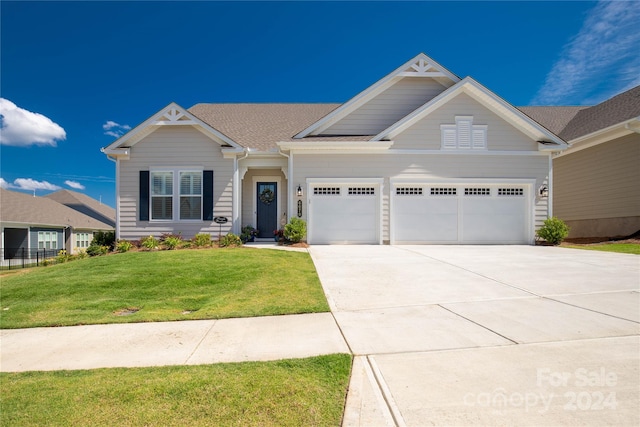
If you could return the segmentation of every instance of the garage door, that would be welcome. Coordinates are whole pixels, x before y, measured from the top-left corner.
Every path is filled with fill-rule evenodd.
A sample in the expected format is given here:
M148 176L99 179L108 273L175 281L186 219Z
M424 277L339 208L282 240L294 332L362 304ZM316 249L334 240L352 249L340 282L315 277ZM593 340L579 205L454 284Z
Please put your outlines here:
M376 184L319 184L310 184L308 228L308 239L310 244L379 244L379 235L380 187Z
M526 244L530 243L531 216L529 212L529 186L523 185L507 184L484 185L471 184L441 185L395 185L392 192L392 213L391 218L392 240L394 244L420 244L424 243L443 244Z

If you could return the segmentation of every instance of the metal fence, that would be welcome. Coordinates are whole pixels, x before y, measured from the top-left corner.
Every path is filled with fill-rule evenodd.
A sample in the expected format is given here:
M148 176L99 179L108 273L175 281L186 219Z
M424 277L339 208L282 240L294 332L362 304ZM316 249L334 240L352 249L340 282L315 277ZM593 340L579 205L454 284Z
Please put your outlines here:
M0 248L0 267L3 269L13 269L37 266L51 262L59 253L60 249L38 249L16 248Z

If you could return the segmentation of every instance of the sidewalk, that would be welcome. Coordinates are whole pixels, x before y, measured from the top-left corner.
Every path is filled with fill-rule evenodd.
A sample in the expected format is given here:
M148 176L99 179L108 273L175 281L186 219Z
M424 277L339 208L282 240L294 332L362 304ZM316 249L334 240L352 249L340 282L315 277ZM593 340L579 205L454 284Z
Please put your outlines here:
M17 329L0 330L0 372L12 372L42 370L66 370L120 367L132 367L174 365L191 365L230 362L261 361L307 357L337 353L350 353L331 313L310 314L231 319L77 326L69 327Z

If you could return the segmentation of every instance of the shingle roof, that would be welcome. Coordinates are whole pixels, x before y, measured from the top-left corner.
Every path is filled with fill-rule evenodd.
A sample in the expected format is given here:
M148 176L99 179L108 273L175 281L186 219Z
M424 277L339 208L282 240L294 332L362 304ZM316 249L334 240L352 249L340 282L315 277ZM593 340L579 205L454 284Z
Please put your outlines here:
M571 120L580 112L580 111L590 107L584 106L530 106L526 107L516 107L522 112L558 136Z
M68 190L62 190L43 196L55 201L104 223L115 227L115 209L103 204L96 200L84 194Z
M277 147L276 142L289 140L296 134L329 113L342 104L197 104L188 109L188 111L212 127L221 132L242 146L265 151Z
M58 226L71 226L77 229L104 230L110 230L115 227L93 218L47 197L35 197L32 195L11 191L4 189L0 189L0 221L5 222L13 222L23 224Z
M562 131L559 136L568 141L623 122L640 116L640 85L613 97L599 104L579 111L575 116Z

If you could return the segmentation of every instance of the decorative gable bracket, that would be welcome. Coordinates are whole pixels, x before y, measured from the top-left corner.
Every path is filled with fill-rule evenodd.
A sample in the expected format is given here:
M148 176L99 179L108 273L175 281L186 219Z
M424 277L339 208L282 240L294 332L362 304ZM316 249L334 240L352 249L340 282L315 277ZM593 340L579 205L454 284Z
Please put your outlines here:
M397 74L398 76L407 77L449 77L442 72L432 64L422 58L420 58L413 63L407 68L403 71Z
M166 112L156 119L152 124L155 125L193 125L198 124L188 117L181 111L178 108L174 107L173 108L169 108Z

